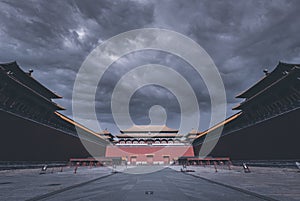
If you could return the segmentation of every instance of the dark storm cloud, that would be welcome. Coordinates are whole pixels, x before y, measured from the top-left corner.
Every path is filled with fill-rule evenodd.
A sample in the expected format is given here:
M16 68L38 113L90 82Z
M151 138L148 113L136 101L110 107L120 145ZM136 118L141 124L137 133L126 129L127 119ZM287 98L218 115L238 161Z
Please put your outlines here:
M109 1L54 1L50 2L46 1L4 1L0 3L1 8L0 15L1 20L0 23L1 28L0 35L0 61L4 62L15 60L25 69L33 68L35 71L34 76L44 84L53 90L64 96L64 100L57 101L68 109L65 114L71 115L71 99L73 84L78 69L85 58L93 48L97 46L100 42L120 33L125 31L142 27L152 22L153 14L153 6L140 4L129 1L117 2Z
M209 54L217 65L225 85L228 105L228 115L233 114L230 108L239 102L234 96L247 88L263 76L262 70L268 67L271 71L279 60L289 62L300 63L300 24L299 1L178 1L145 1L141 0L131 1L99 1L0 1L0 62L16 60L25 70L31 68L35 69L34 76L49 88L64 96L64 100L56 101L67 108L66 114L71 116L71 101L73 84L78 70L88 53L103 41L117 34L133 29L148 27L166 28L179 32L191 38L201 45ZM113 124L110 106L111 94L118 80L127 72L137 66L149 63L161 64L172 67L188 80L197 95L201 112L201 129L206 128L210 117L210 98L204 83L191 67L181 59L169 54L158 52L144 51L125 56L113 64L100 82L96 97L96 107L98 116L105 128L116 130ZM159 87L151 86L139 90L132 98L130 105L130 111L135 122L149 122L148 111L152 105L159 104L166 107L168 118L168 125L176 127L179 112L178 103L171 93ZM81 104L84 106L85 102L83 97ZM84 118L90 118L85 113Z
M163 13L159 18L161 27L171 27L175 30L186 34L198 42L212 57L220 70L227 86L228 90L245 82L242 87L248 86L260 77L262 68L273 68L279 60L295 61L299 61L299 39L298 35L299 31L299 5L298 1L251 1L247 2L241 1L195 1L194 3L165 5L160 5L156 13ZM180 26L174 26L177 22ZM162 12L167 9L169 12Z

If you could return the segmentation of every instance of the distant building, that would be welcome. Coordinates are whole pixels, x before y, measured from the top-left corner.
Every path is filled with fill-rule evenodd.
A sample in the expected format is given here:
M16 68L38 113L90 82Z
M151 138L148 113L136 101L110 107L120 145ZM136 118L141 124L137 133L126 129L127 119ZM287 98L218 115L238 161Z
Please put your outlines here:
M194 157L193 147L185 140L183 135L178 134L178 130L172 129L164 125L135 125L130 128L126 130L121 130L119 135L116 136L117 140L114 141L114 145L107 147L106 153L106 157L122 157L127 159L128 163L133 165L154 164L163 164L168 165L182 156Z
M110 142L114 142L114 137L116 137L112 134L106 129L104 130L101 132L100 132L96 134L100 136L100 137L105 139Z

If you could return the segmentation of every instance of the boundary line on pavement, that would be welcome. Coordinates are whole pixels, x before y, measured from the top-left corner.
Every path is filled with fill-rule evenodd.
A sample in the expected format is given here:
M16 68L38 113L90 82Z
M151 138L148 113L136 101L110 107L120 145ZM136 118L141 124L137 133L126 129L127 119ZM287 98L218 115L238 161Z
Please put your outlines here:
M279 200L269 197L263 195L250 191L240 188L233 186L232 186L222 183L205 178L198 175L191 174L184 172L181 173L188 175L204 180L208 182L222 186L227 188L241 192L249 195L254 196L261 199L269 201L279 201Z
M113 175L119 172L114 172L112 173L111 173L107 175L102 176L88 181L77 184L70 186L54 191L52 191L52 192L41 195L25 200L26 201L37 201L42 200L44 199L60 193L70 190L75 188L80 187L85 185L96 181Z

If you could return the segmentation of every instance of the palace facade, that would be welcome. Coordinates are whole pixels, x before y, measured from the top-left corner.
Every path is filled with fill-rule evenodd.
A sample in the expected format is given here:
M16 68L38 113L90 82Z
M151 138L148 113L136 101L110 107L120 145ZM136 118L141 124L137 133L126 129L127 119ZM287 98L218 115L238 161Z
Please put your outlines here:
M92 151L94 155L104 156L105 150L108 141L97 133L83 126L62 114L58 111L65 109L51 100L61 98L63 98L47 88L36 80L33 76L33 69L25 73L16 62L8 63L0 64L0 120L1 124L0 141L0 161L67 161L73 157L90 157ZM91 149L88 152L82 142ZM81 135L79 139L77 131L80 131Z
M279 62L275 69L271 72L264 70L264 75L258 82L242 93L235 97L244 99L244 101L232 109L239 110L236 114L230 117L224 121L205 131L198 134L193 143L195 154L198 155L206 136L223 127L222 135L217 144L210 154L215 157L229 156L230 158L240 160L244 159L253 160L287 160L300 159L299 143L300 139L300 126L299 122L300 116L300 64L291 64Z
M178 134L178 130L172 129L164 125L135 125L130 128L125 130L121 130L120 134L116 135L117 139L114 141L112 146L108 146L106 152L106 157L123 157L128 163L132 165L147 164L161 164L168 165L172 163L182 156L189 157L193 157L194 153L193 148L183 135Z

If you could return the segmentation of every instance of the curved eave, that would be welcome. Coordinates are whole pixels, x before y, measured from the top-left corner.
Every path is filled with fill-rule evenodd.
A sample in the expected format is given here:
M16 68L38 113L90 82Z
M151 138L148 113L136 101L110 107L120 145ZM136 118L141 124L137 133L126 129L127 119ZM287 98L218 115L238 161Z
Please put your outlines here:
M97 137L98 138L102 139L103 140L107 140L101 136L100 136L95 132L78 123L62 114L58 112L54 112L57 116L73 125L83 130L92 135Z
M296 76L298 72L299 75L300 67L295 66L295 67L290 70L290 72L283 76L279 79L277 80L267 87L260 91L250 98L245 100L245 101L241 103L237 106L232 109L235 110L239 110L247 104L251 102L253 102L253 100L258 100L256 99L263 96L261 95L268 93L270 90L271 89L278 86L279 85L287 79L290 79L292 75L293 76Z
M231 109L234 110L241 110L240 106L242 105L240 104L239 104L235 106Z
M57 104L55 104L57 108L57 110L66 110L66 108L64 108L64 107Z
M11 71L16 73L20 75L20 74L24 74L21 76L25 78L22 79L28 80L32 85L36 85L36 87L48 94L49 98L56 99L62 98L63 97L59 95L49 89L42 84L33 77L26 72L23 71L20 67L16 61L12 61L12 62L5 63L1 63L0 66L3 66L5 70L11 70ZM18 80L24 84L25 86L26 84L27 83L23 83L24 82L18 79L16 80ZM17 75L16 79L18 77ZM37 93L39 93L38 90Z
M47 88L33 77L32 76L27 74L27 76L33 80L33 82L34 82L44 89L44 90L49 91L47 92L51 95L49 97L53 99L59 99L63 98L63 97L54 92ZM24 73L26 74L25 71Z
M154 133L177 133L178 131L179 130L172 129L168 127L165 125L133 125L133 126L125 130L122 130L119 132L124 133L149 133L147 132Z
M247 89L243 91L234 97L237 98L248 98L248 95L247 95L249 92L250 91L257 85L261 82L263 81L261 80L263 80L268 76L264 76L261 78L254 84Z
M132 135L123 134L115 136L118 138L170 138L174 137L175 138L180 138L184 136L182 135L178 135L180 134L174 135L159 135L161 134L153 135Z
M238 113L234 115L233 115L225 120L219 123L214 126L203 132L195 138L197 139L202 137L206 135L212 131L219 128L232 121L238 117L243 113L241 112Z
M299 64L292 64L286 63L279 61L279 62L273 71L263 77L253 85L246 90L237 95L236 98L250 98L251 95L251 97L263 89L261 89L256 92L255 93L256 88L264 88L264 85L270 85L275 82L279 79L281 79L283 75L282 74L283 72L292 70L294 67L299 66L300 66Z
M24 88L34 94L38 97L45 101L46 102L50 105L52 105L53 108L54 106L56 110L64 110L66 109L61 106L57 104L46 98L40 94L38 93L34 90L33 90L26 85L21 82L13 76L9 75L8 74L8 78L12 80L20 86Z

